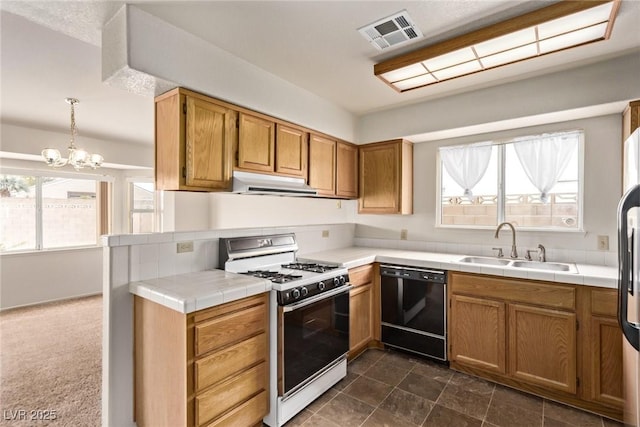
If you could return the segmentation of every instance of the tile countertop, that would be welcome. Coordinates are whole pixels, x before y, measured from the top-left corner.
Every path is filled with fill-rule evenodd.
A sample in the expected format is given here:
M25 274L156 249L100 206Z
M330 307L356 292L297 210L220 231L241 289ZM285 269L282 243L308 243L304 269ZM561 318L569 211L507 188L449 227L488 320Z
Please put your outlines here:
M186 314L250 296L266 292L271 290L271 282L266 279L226 272L222 270L210 270L206 271L195 272L129 283L129 291L133 294L147 299L182 313Z
M618 271L616 267L582 264L576 264L578 273L544 271L500 266L483 266L458 262L466 255L458 254L446 254L378 248L354 247L348 247L323 252L309 253L300 256L301 259L319 262L340 264L348 268L353 268L375 262L387 263L429 268L438 268L448 270L527 279L540 280L580 285L585 285L608 288L617 288Z
M319 262L340 264L348 268L352 268L376 262L405 265L428 268L438 268L448 270L563 283L611 288L617 288L617 269L612 267L582 264L576 264L578 273L554 272L504 267L472 265L458 262L464 255L359 247L349 247L301 255L299 259ZM131 293L155 302L182 313L189 313L272 290L270 280L216 270L209 270L129 283L129 289Z

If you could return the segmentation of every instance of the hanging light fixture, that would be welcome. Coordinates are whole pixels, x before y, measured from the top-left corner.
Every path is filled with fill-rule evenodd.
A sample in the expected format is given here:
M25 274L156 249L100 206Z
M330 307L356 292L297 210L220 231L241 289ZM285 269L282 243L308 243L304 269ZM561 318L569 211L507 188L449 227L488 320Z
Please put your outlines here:
M80 102L74 98L66 98L65 100L71 107L71 135L68 150L68 157L63 159L59 150L52 148L45 148L41 153L47 165L54 167L62 167L66 165L72 165L77 171L85 167L89 167L95 169L101 166L104 159L100 154L91 154L83 149L75 147L75 137L77 133L75 120L74 105Z

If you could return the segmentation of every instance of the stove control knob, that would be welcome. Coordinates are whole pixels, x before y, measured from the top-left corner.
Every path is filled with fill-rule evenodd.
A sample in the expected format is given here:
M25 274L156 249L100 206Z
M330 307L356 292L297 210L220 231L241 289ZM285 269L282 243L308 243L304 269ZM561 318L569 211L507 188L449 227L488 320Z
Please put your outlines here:
M291 296L295 299L296 299L300 298L301 294L300 290L298 289L293 289L291 292Z
M345 276L340 276L339 279L341 285L344 285L346 283L346 279Z
M323 291L324 291L326 287L325 283L321 281L317 285L318 290Z
M340 283L340 278L338 277L336 277L333 279L334 287L340 286L341 282Z
M301 287L300 290L302 297L304 297L308 295L309 293L308 289L305 287Z

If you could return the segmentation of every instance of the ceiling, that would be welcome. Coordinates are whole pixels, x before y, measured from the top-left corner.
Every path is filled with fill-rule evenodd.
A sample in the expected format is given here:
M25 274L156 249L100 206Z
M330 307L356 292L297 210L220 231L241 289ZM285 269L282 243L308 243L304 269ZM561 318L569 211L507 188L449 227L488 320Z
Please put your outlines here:
M193 2L145 1L131 2L140 8L304 89L308 90L357 115L441 97L603 60L640 48L640 1L623 0L610 40L484 72L401 94L397 93L373 76L373 65L383 60L544 6L554 1L438 0L418 1L197 1ZM79 134L146 144L153 144L153 99L102 84L100 39L102 27L125 2L111 1L4 1L0 3L2 11L1 116L4 122L61 130L69 127L69 110L63 99L70 96L81 99L76 111ZM375 50L358 32L358 28L404 9L407 10L426 38L386 52Z

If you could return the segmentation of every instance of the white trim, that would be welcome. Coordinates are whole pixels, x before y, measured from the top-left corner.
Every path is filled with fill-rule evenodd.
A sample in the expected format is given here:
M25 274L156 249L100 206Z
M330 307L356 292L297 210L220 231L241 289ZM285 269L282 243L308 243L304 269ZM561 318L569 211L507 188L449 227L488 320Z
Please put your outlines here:
M16 175L40 177L52 177L63 178L82 179L109 182L115 182L115 177L107 175L90 174L79 172L68 172L51 169L52 170L44 170L23 168L7 167L2 167L0 170L0 174L5 175Z

